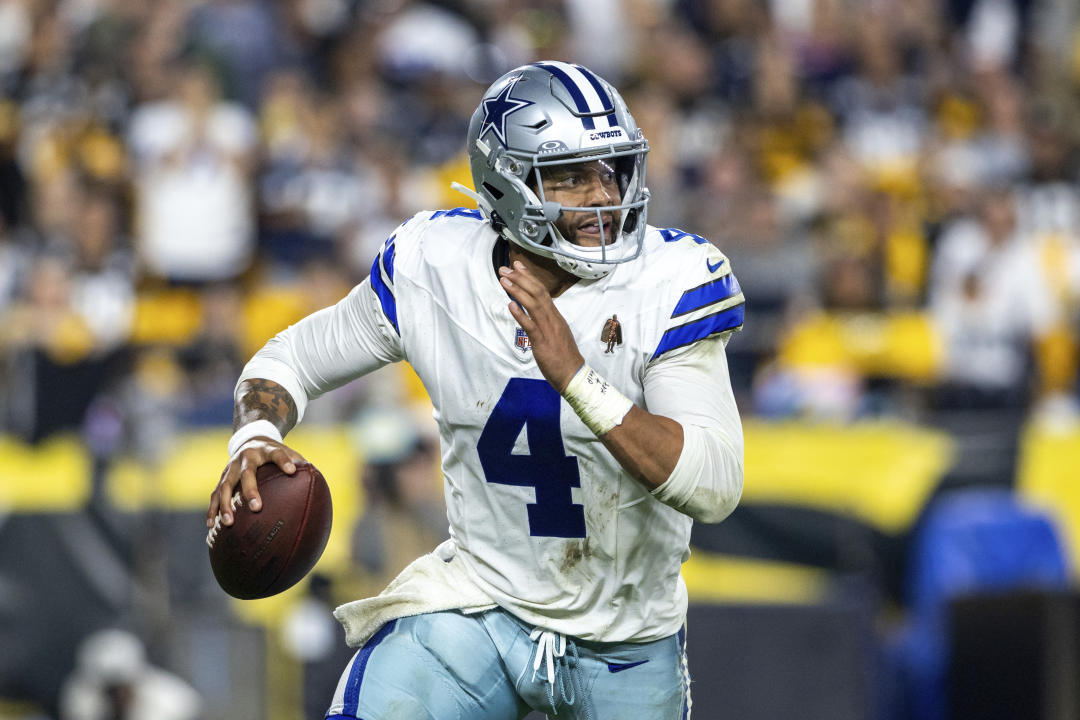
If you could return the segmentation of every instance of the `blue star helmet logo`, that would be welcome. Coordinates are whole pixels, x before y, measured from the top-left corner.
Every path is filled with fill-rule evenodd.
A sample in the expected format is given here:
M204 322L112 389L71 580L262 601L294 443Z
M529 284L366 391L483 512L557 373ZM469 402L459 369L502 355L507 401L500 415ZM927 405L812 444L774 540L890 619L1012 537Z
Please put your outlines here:
M517 111L534 104L533 102L510 97L511 91L521 76L517 76L509 81L496 97L484 100L482 104L485 116L479 131L478 138L482 138L488 130L492 130L504 147L508 144L506 138L506 120L509 115Z

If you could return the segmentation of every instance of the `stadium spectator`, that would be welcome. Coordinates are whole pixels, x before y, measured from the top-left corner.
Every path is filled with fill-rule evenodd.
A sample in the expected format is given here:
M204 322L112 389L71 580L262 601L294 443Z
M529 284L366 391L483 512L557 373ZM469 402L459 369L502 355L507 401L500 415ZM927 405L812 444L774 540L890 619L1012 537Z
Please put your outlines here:
M130 632L117 629L105 629L92 634L83 640L78 651L78 662L75 672L66 680L62 690L60 720L140 720L153 717L157 720L196 720L204 715L203 703L197 692L184 680L148 662L145 647L141 640Z
M1034 344L1058 325L1061 317L1048 288L1032 244L1018 226L1013 192L1008 189L988 190L979 201L977 218L958 220L943 232L935 258L929 296L930 307L945 340L946 358L943 380L954 403L963 407L988 408L1024 406L1033 390L1029 383Z
M857 72L835 83L829 99L842 128L843 140L851 154L864 169L873 174L884 175L913 172L926 139L928 125L925 80L917 74L906 70L902 56L901 39L892 32L889 14L863 6L858 12L860 28L855 38L857 53Z
M195 52L221 69L221 79L224 95L240 102L253 111L259 102L265 78L284 63L298 54L295 39L289 36L284 9L277 4L256 0L209 0L195 5L189 17L185 35Z
M239 287L222 283L217 283L204 289L201 295L202 318L199 332L177 352L177 362L185 374L185 388L182 396L177 398L181 411L180 421L187 426L220 426L231 422L232 414L231 398L234 381L229 379L243 364L243 351L240 339L244 334L244 301Z
M59 430L77 429L100 384L104 381L108 363L97 354L94 333L73 304L72 264L67 259L51 253L35 258L23 295L8 307L0 322L0 344L10 356L8 361L13 373L10 406L11 431L27 440L36 442Z
M107 352L129 342L134 319L135 289L135 276L132 258L125 238L120 235L120 207L115 197L104 188L89 186L83 188L76 202L75 224L69 245L74 252L72 303L93 334L98 352Z
M205 64L182 60L173 68L174 91L166 100L138 105L132 113L129 141L135 166L133 181L137 203L135 241L138 258L151 276L177 282L198 284L233 279L247 270L253 260L254 242L251 176L255 154L256 131L253 118L245 108L222 100L216 82Z
M297 72L277 75L271 84L261 119L268 147L260 180L260 208L263 227L259 248L279 273L301 266L308 259L332 260L343 257L346 240L372 216L378 216L387 198L380 170L350 138L344 117L345 107L341 100L315 92Z
M0 214L0 310L7 308L15 299L18 295L21 284L25 281L27 269L30 263L31 253L25 242L20 239L4 218Z

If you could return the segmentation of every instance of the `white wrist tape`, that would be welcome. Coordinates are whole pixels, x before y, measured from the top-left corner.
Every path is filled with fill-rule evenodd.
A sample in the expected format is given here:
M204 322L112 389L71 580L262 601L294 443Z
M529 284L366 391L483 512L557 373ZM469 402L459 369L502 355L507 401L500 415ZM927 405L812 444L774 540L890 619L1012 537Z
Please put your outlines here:
M248 441L256 437L268 437L280 443L283 439L276 426L268 420L262 419L244 425L237 429L228 442L228 451L230 458Z
M587 364L583 364L562 394L579 417L594 434L602 436L621 423L633 405L632 401L623 395Z

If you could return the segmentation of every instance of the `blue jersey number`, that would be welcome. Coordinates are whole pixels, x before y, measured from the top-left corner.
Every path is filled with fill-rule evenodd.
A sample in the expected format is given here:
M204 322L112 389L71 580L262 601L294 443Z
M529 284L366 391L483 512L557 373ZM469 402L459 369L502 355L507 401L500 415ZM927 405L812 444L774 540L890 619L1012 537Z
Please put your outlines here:
M571 488L580 486L577 457L565 455L560 426L560 394L544 380L538 379L512 378L508 383L485 426L478 441L477 449L486 480L493 483L534 487L536 502L527 504L530 535L581 539L586 536L586 530L583 505L572 503ZM527 433L529 454L513 454L514 443L524 427Z

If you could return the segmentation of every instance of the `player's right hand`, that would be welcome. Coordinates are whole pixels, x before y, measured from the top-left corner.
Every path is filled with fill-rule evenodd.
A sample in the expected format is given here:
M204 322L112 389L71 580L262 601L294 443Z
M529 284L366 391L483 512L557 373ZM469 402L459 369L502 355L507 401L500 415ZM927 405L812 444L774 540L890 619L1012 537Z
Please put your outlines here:
M529 337L533 357L545 379L560 393L564 391L572 378L584 362L568 323L559 311L547 289L522 261L514 261L511 267L504 266L499 269L500 282L513 300L507 305L510 313Z
M307 462L300 454L283 444L266 437L256 437L247 442L235 453L226 466L217 485L211 494L206 519L207 527L212 527L220 510L223 525L233 525L233 519L231 499L238 484L248 507L254 512L261 510L261 498L258 492L256 478L256 470L263 465L273 463L290 475L295 473L297 464Z

